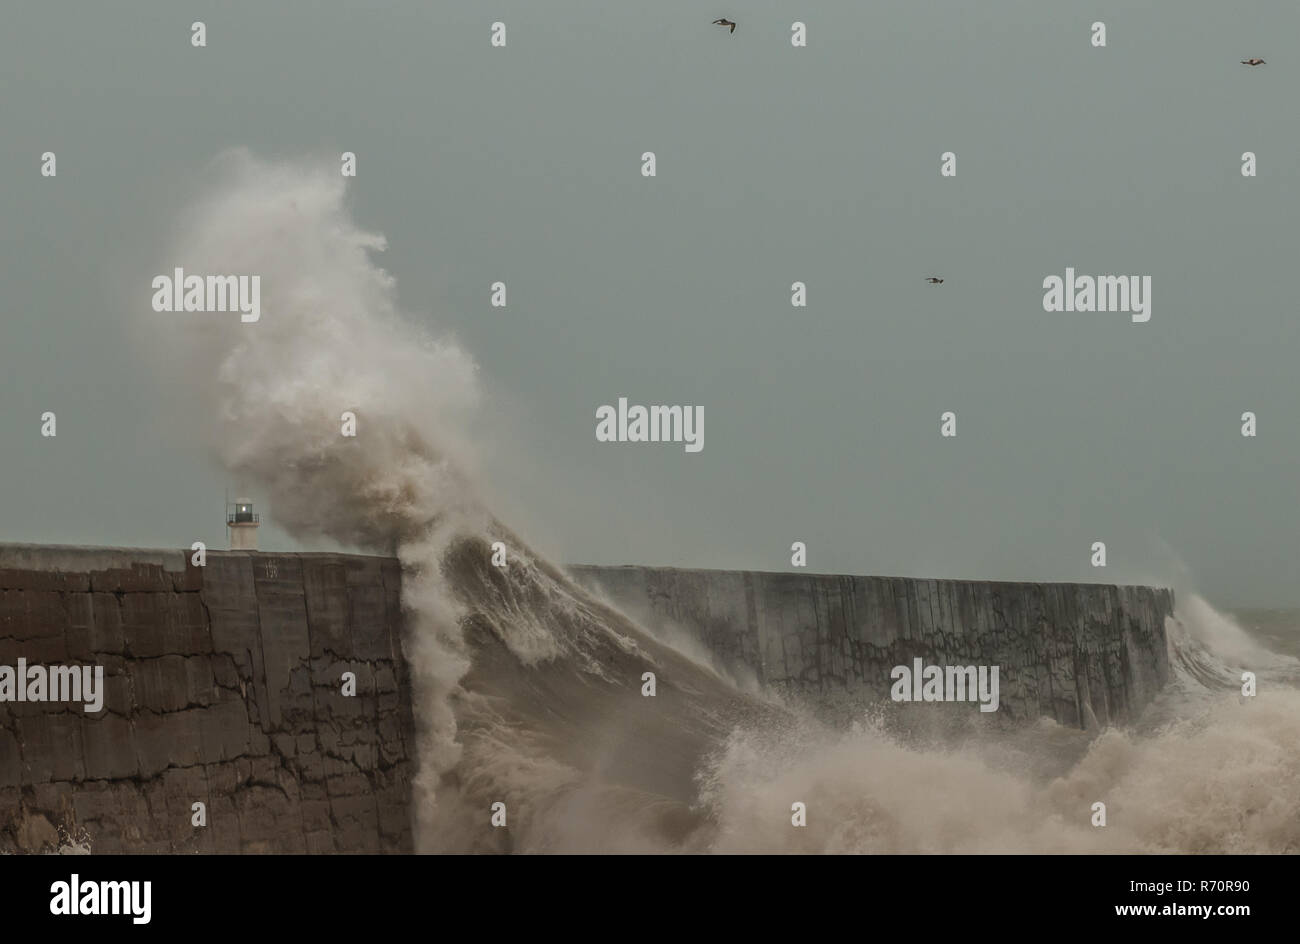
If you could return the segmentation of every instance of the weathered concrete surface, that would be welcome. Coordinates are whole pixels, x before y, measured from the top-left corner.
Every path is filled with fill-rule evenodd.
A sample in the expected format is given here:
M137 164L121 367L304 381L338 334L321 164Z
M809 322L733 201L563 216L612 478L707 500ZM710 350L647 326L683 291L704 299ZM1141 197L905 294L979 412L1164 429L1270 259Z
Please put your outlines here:
M410 850L409 795L415 764L413 723L400 641L400 568L395 560L347 555L209 552L205 568L191 567L181 551L0 545L0 663L103 665L104 710L87 714L81 704L0 702L0 851L42 851L88 837L93 852L289 852ZM342 672L356 673L357 696L341 695ZM207 804L207 827L191 825L194 802Z
M408 851L412 848L410 809L416 754L408 672L401 650L400 566L394 559L347 555L209 552L205 568L190 567L182 551L0 545L0 664L103 665L105 673L104 711L90 715L78 704L0 703L0 851L42 851L88 837L93 851L222 852ZM692 634L724 664L749 667L762 683L817 698L846 697L856 705L888 698L890 668L919 657L927 664L1001 665L1001 715L1020 720L1046 715L1070 725L1122 723L1134 717L1168 678L1164 617L1173 612L1172 592L1140 587L1006 583L580 566L570 572L646 625L669 623ZM357 697L340 694L342 672L357 673ZM207 805L208 826L192 826L192 803Z
M1066 725L1087 727L1089 710L1100 725L1130 722L1170 677L1164 620L1174 612L1172 590L1092 584L1042 584L670 569L629 566L572 566L573 576L649 627L664 621L697 637L724 666L747 666L762 684L816 699L850 697L857 703L889 699L891 668L922 658L927 665L1000 665L1001 716L1020 721L1046 715Z

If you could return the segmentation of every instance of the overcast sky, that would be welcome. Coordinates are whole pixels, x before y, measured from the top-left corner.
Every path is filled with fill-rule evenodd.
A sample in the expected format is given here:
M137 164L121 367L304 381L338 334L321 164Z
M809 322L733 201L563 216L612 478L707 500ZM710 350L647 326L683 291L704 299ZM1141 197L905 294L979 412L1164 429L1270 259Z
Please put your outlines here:
M883 2L495 2L276 3L16 4L6 10L0 50L0 541L224 547L224 473L194 441L158 433L158 405L170 398L123 325L151 298L152 261L216 153L235 145L267 158L358 153L351 198L358 223L389 237L382 258L411 317L454 334L478 361L494 402L481 431L496 452L483 483L504 520L560 561L787 570L793 540L808 543L810 571L1043 580L1165 580L1185 565L1201 592L1224 605L1300 603L1300 411L1296 301L1299 9L1294 2ZM595 408L618 400L704 406L704 449L596 443ZM1152 316L1043 312L1041 280L1070 266L1080 273L1152 276ZM264 505L263 547L294 548ZM489 284L508 283L508 309L489 307ZM1109 568L1089 565L1091 542L1107 542ZM792 281L808 283L808 308L790 307ZM190 47L191 21L207 22L208 47ZM807 22L808 48L790 46L791 21ZM44 410L58 413L57 439L39 436ZM943 411L957 412L958 437L939 437ZM507 48L490 48L489 26L506 21ZM58 177L40 177L41 152L57 153ZM1244 150L1258 153L1259 177L1240 176ZM940 177L940 154L956 152L958 177ZM1258 438L1240 436L1245 410L1258 413ZM656 152L658 177L641 177L641 152ZM1106 22L1107 47L1090 45L1092 21ZM734 35L709 23L721 15L739 22Z

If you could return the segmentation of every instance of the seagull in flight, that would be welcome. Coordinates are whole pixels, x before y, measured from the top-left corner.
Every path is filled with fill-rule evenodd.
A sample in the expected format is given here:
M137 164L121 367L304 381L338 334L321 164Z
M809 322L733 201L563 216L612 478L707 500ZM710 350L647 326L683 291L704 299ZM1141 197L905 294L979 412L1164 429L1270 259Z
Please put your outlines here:
M1264 60L1259 58L1252 58L1247 60L1242 60L1241 63L1251 66L1256 66L1262 64L1266 64Z
M932 284L942 284L945 279L933 277L929 277L924 280Z
M734 22L721 17L713 22L714 25L721 25L729 28L730 33L734 33L737 24Z

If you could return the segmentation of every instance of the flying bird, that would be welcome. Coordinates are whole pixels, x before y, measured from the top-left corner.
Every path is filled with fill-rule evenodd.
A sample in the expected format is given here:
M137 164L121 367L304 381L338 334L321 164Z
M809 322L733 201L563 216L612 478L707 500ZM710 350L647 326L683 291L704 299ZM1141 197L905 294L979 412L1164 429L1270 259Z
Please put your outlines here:
M945 279L933 277L929 277L924 280L932 284L942 284Z
M1252 58L1247 60L1242 60L1241 63L1251 66L1256 66L1262 64L1266 64L1264 60L1259 58Z
M734 33L737 24L724 18L720 18L712 22L715 25L721 25L729 28L729 33Z

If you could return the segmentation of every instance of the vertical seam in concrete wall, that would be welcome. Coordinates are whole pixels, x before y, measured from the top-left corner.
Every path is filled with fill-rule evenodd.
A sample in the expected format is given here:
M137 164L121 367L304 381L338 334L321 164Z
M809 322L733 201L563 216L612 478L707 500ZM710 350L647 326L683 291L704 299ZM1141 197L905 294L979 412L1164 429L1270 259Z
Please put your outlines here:
M755 583L756 575L749 572L744 572L743 579L745 594L747 631L757 656L757 679L760 684L766 684L768 680L766 667L764 643L759 625L758 614L755 596Z
M306 621L308 681L311 698L313 725L313 730L318 731L321 716L317 700L314 655L315 650L311 630L312 618L311 599L307 589L307 567L304 559L302 570L302 588ZM307 826L303 810L304 804L301 800L302 785L300 783L300 801L298 805L298 813L301 832L306 842ZM317 732L315 745L318 752L322 751L319 735ZM295 736L295 752L297 751ZM292 672L290 676L292 685ZM281 758L282 765L285 760Z

